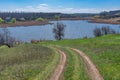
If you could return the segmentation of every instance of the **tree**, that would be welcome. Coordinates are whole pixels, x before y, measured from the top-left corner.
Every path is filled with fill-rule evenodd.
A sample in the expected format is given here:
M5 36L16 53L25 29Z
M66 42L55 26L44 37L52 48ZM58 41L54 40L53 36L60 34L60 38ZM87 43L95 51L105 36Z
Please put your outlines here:
M14 23L16 22L16 18L12 18L11 22Z
M7 28L3 28L3 29L0 33L0 46L3 45L7 45L9 47L13 47L15 43L15 38L11 37L9 30Z
M1 17L0 20L0 24L4 22L4 21Z
M105 26L101 28L95 28L93 32L95 37L98 37L103 35L112 34L116 34L116 32L113 28L112 30L109 26Z
M56 35L54 36L56 40L62 40L64 36L64 29L66 25L62 24L64 23L57 22L57 25L56 23L53 29L53 33Z
M97 37L102 36L102 32L100 28L95 28L93 32L95 37Z
M56 15L55 16L55 20L57 20L57 22L60 18L60 16Z
M37 18L36 21L46 21L44 19L40 17L41 18Z
M95 19L99 19L101 17L99 15L95 15L94 17Z

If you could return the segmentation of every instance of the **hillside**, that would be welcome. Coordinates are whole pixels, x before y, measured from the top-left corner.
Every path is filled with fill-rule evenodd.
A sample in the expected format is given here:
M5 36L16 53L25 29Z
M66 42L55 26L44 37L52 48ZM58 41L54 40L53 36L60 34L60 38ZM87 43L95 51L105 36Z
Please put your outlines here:
M57 76L57 80L83 80L95 80L95 78L98 74L99 75L102 77L98 80L103 80L102 78L103 76L104 80L119 80L120 78L120 73L119 75L120 67L120 35L116 35L118 34L114 35L108 35L100 37L84 39L80 39L66 40L57 41L41 42L37 44L22 44L18 46L11 48L9 48L5 46L0 47L0 72L1 72L0 77L1 80L11 80L9 79L16 80L48 80L51 78L54 80L53 78L56 77ZM90 65L91 64L86 63L89 61L91 62L94 69L98 70L98 73L96 73L96 76L90 74L94 74L94 71L91 72L93 73L89 73L89 69L92 69ZM88 61L86 61L86 59L81 55L85 55L86 56ZM56 73L60 75L58 77L58 75L55 76ZM66 57L67 61L63 59ZM80 50L81 51L80 54L78 54ZM60 55L61 53L61 58L60 59ZM64 55L62 55L63 52ZM61 66L62 68L62 69L60 68ZM64 63L61 62L63 61Z
M106 35L108 36L104 36L90 39L83 39L67 40L53 42L43 43L41 44L48 45L58 45L62 47L64 49L69 47L72 48L76 48L83 51L84 52L85 52L96 65L100 72L103 76L104 80L119 80L120 78L120 73L119 75L120 67L120 57L119 59L120 55L120 35ZM71 75L71 79L74 73L68 73L71 71L69 62L67 63L69 64L66 70L64 75L65 79L66 80L67 80L68 76L66 75ZM81 79L84 80L89 80L86 75L86 73L85 71L87 70L84 71L85 67L80 67L80 70L83 70L83 72L85 72L85 73L82 73L81 74ZM75 52L68 51L69 56L70 56L73 56L71 54ZM70 58L70 61L72 64L72 61L75 61L71 59L71 57ZM81 66L84 66L86 65L83 65L83 63L82 61ZM73 79L71 80L75 80L77 79ZM67 50L69 50L68 48ZM73 65L72 67L74 67ZM80 72L82 71L78 71Z
M105 11L100 13L99 15L104 18L115 18L120 17L120 10L117 10L113 11L108 11L110 12Z
M23 44L13 48L9 48L5 46L0 47L0 80L32 80L38 78L38 74L39 76L40 74L39 78L42 80L45 80L49 78L49 77L53 71L56 65L58 64L59 60L59 54L55 54L54 50L53 49L49 49L49 48L37 45L29 44Z

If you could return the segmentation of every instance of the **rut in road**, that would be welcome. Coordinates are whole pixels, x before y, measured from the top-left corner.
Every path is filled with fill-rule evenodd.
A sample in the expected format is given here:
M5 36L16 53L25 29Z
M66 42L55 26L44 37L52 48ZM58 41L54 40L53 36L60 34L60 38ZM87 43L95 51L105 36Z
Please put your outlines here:
M66 63L66 59L67 61L66 56L67 55L63 52L64 51L58 50L61 55L60 63L55 70L50 79L51 80L59 80L59 79L61 76L64 70Z
M92 80L104 80L101 74L100 74L98 69L97 68L87 55L81 51L80 51L77 49L72 48L72 50L80 54L80 55L84 61L86 65L88 73L90 76Z

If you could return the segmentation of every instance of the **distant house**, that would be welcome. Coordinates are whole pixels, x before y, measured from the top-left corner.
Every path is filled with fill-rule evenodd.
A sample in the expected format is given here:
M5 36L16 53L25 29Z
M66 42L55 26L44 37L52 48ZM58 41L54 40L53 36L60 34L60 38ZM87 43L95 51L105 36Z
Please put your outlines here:
M119 12L115 14L116 17L120 17L120 12Z
M12 17L11 19L11 17L6 17L5 20L5 22L11 22Z
M20 18L17 20L21 21L25 21L25 18Z

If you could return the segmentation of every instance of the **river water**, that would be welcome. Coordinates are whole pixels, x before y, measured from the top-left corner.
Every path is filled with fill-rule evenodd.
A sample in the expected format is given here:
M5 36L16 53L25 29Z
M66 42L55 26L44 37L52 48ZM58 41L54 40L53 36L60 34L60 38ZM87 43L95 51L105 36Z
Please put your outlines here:
M66 25L65 30L65 34L64 38L67 39L71 39L82 38L86 36L89 37L94 37L93 32L93 30L97 27L99 28L104 26L108 26L118 32L120 32L120 25L105 24L101 23L89 23L88 21L84 20L61 20L63 21L59 21ZM30 42L33 39L38 40L42 39L40 40L55 40L54 37L53 30L54 24L50 25L52 24L46 24L48 25L35 26L23 27L25 26L17 27L9 27L7 28L10 32L12 36L19 40L26 42ZM56 21L51 21L51 23L56 23ZM0 29L2 29L1 27Z

